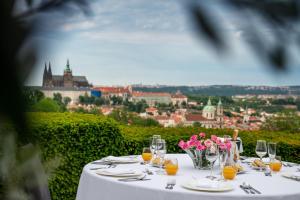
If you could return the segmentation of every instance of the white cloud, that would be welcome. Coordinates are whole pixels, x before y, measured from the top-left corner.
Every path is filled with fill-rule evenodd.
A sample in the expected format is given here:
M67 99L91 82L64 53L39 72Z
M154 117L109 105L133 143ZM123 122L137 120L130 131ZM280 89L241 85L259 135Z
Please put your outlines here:
M90 29L96 26L96 23L92 21L89 21L85 20L87 21L77 22L71 22L63 25L63 29L64 31L68 31L85 30Z
M187 34L180 34L165 32L141 32L113 31L87 31L80 33L80 37L91 40L110 42L126 43L137 44L157 44L161 45L168 44L183 45L195 43L195 40L191 35Z

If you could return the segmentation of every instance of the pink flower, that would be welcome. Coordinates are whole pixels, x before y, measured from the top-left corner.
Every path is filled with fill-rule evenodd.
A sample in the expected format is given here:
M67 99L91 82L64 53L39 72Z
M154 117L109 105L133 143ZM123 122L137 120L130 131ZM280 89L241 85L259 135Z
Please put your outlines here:
M198 138L198 136L196 135L192 135L190 138L191 141L196 141Z
M180 142L178 144L179 147L183 149L183 147L185 144L186 143L182 140L180 140Z
M216 141L216 143L217 145L221 145L222 143L222 141L218 138Z
M180 140L179 144L178 142L178 146L184 150L189 148L189 145L185 142L183 140Z
M207 148L205 146L200 144L200 145L197 146L196 149L201 151Z
M200 138L204 138L206 136L204 132L200 132L202 133L199 133Z
M216 142L217 138L218 139L216 135L211 135L211 140L214 142Z
M190 141L187 141L188 146L191 147L195 146L195 142L197 141L192 140L188 140Z
M227 146L223 143L219 145L219 148L222 150L226 150L227 148Z
M204 145L207 147L210 147L212 145L212 141L208 139L204 141Z
M229 150L231 149L231 142L226 142L225 145L228 151Z

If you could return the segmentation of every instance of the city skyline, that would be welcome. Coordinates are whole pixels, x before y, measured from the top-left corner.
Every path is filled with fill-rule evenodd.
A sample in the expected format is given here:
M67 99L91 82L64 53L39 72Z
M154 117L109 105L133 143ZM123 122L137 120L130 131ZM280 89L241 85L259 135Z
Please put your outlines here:
M291 61L289 71L281 74L273 72L255 57L245 46L240 38L247 34L238 28L241 22L237 19L232 19L230 23L224 21L226 29L222 30L235 47L226 56L218 55L203 41L195 36L194 32L182 1L158 1L152 2L132 0L124 2L116 0L110 1L94 1L91 6L94 12L92 18L77 14L63 22L61 14L55 13L50 16L44 15L48 20L47 26L40 25L40 32L33 36L33 43L46 44L47 49L40 52L39 58L35 70L27 80L26 85L41 85L44 62L51 62L53 74L62 74L68 58L74 75L85 75L93 85L128 85L141 83L147 85L187 85L191 86L204 85L268 85L272 86L291 85L300 85L300 68L295 61ZM44 49L41 44L40 49Z

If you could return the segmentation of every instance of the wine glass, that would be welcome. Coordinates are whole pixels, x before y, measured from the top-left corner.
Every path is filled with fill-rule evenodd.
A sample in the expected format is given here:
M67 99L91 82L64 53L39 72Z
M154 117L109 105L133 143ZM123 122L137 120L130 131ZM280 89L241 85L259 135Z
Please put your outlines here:
M216 177L213 176L213 167L214 163L218 157L218 152L219 152L217 144L213 143L208 147L207 146L206 150L205 154L206 158L210 163L211 167L211 171L210 176L205 177L208 178L212 180L216 178Z
M161 139L161 136L159 135L153 135L150 140L150 148L153 155L157 154L156 153L156 147L157 143L156 145L158 139Z
M257 140L256 149L256 153L260 158L261 162L263 162L262 159L267 153L267 148L266 141L264 140ZM260 167L260 171L262 171L262 167Z
M270 161L274 160L276 156L276 143L273 142L269 142L268 145L268 153Z
M220 150L219 155L220 167L221 173L222 175L223 169L228 158L228 150L224 149L225 150Z
M163 168L164 158L167 150L166 143L164 139L157 139L156 144L156 151L155 149L156 153L157 159L159 159L160 163L159 161L159 167L162 168ZM160 173L164 173L164 171L163 170L159 170L156 172Z

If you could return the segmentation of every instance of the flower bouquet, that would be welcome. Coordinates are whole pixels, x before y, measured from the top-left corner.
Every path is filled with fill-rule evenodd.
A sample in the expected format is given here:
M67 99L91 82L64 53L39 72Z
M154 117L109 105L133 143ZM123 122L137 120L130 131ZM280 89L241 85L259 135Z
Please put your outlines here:
M181 140L178 144L178 146L182 149L189 155L193 162L195 168L198 169L208 169L209 163L205 156L205 152L206 148L211 146L214 143L216 143L220 151L230 150L231 146L231 142L228 140L223 140L215 135L211 135L211 139L206 139L206 134L202 132L203 133L196 134L191 136L189 140L185 142L185 141Z

